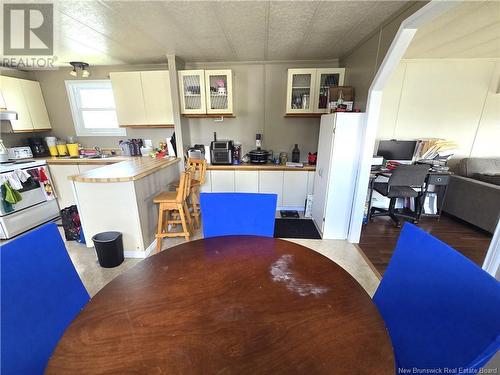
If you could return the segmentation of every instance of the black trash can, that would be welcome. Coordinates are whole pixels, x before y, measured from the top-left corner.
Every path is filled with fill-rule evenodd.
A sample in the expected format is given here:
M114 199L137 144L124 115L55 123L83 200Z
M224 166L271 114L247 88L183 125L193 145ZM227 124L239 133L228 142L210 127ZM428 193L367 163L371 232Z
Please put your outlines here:
M115 267L121 264L124 260L124 256L122 234L121 232L111 231L99 233L93 236L92 239L94 243L97 255L100 266L106 268L110 268Z

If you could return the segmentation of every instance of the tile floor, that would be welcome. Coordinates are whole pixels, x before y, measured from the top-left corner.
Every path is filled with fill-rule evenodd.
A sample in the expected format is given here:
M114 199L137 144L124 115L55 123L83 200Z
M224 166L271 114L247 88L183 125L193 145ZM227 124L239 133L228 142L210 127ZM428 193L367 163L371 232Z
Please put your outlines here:
M364 288L371 297L379 284L379 279L364 259L357 247L345 241L339 240L319 240L297 239L290 239L288 240L312 249L327 257L338 264L353 276ZM93 296L103 287L118 275L137 264L142 259L127 259L118 267L107 269L99 266L94 250L74 241L67 241L66 245L69 254L89 294ZM184 238L171 238L163 240L162 248L164 251L169 248L184 242ZM202 234L199 229L192 238L194 240L202 238Z

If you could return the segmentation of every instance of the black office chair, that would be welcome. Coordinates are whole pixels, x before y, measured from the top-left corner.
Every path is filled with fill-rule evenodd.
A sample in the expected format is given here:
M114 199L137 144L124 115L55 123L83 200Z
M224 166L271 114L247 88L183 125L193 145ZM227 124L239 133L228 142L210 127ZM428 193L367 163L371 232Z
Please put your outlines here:
M407 219L417 223L420 218L422 206L422 198L424 195L424 186L429 169L428 165L399 165L392 173L387 183L374 182L373 189L384 196L390 198L389 209L387 210L376 207L372 207L370 213L370 221L373 217L384 216L390 216L395 223L397 228L401 226L399 218ZM415 198L415 211L411 212L395 209L397 198ZM417 191L412 188L420 188L420 191Z

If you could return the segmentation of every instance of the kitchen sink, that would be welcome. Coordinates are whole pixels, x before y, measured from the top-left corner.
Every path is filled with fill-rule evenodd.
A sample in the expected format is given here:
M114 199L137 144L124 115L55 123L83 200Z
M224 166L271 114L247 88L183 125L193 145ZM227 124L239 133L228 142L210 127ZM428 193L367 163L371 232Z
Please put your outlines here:
M82 158L89 159L102 159L111 157L111 155L106 154L102 154L100 155L93 155L85 156Z

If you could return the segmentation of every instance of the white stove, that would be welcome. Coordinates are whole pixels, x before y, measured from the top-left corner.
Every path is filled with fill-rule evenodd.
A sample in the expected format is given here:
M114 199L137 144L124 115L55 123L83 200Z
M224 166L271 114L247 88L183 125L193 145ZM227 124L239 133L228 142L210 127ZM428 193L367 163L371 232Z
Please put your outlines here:
M46 161L44 160L39 160L27 159L25 160L8 160L10 161L4 163L0 163L0 173L11 172L17 169L24 169L37 167L41 166L46 165Z
M4 177L19 169L24 170L32 176L22 183L22 188L18 190L22 199L17 203L8 205L3 201L4 197L0 195L0 239L8 239L46 222L59 217L59 209L57 201L52 192L49 196L45 188L45 184L51 185L51 189L53 189L49 171L44 160L22 159L16 159L8 162L0 164L0 175ZM47 179L45 183L41 181L40 176L42 166Z

